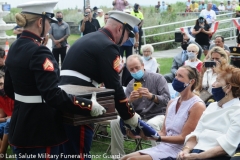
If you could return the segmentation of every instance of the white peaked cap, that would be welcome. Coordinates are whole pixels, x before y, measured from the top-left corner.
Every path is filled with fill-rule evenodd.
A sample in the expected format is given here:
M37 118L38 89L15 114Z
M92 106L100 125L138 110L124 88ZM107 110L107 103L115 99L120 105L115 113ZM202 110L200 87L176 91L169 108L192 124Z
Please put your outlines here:
M31 1L18 5L17 8L22 8L22 13L31 13L40 15L44 15L49 18L53 20L54 21L57 19L54 19L54 14L53 10L56 5L59 2L55 0L51 1L46 1L37 0L35 1Z
M140 23L140 19L137 18L127 13L120 11L109 11L108 14L109 14L109 18L112 18L117 20L124 24L128 24L131 28L128 29L133 30L134 26L136 26Z

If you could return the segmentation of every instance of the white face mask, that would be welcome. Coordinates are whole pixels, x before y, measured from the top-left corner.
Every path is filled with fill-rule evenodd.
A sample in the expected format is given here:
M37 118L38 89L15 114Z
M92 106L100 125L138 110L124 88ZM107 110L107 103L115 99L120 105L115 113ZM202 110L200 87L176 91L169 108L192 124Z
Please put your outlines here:
M187 52L188 58L188 59L193 60L195 59L197 55L195 53L191 52Z

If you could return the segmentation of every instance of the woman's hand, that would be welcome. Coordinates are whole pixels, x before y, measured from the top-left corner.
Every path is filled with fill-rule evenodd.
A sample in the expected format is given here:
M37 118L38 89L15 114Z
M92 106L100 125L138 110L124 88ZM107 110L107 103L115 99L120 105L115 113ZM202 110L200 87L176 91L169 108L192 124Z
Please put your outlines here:
M134 135L129 128L128 130L127 128L126 132L127 136L133 139L138 139L142 137L138 135Z
M201 157L201 153L190 153L186 150L179 152L177 159L178 160L192 160L201 159L205 159Z
M197 153L189 153L187 154L186 154L183 156L184 160L190 160L203 159L199 156L201 155Z

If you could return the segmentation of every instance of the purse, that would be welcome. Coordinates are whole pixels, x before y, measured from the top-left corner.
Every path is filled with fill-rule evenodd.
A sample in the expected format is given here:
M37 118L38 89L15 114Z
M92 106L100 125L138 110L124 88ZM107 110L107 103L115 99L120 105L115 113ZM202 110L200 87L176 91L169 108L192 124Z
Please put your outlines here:
M212 97L212 94L207 91L206 89L202 89L199 96L205 103Z
M206 104L207 102L211 97L212 99L212 94L208 92L207 88L210 87L209 86L208 81L208 71L207 74L207 87L205 90L204 87L200 92L199 98L200 97Z

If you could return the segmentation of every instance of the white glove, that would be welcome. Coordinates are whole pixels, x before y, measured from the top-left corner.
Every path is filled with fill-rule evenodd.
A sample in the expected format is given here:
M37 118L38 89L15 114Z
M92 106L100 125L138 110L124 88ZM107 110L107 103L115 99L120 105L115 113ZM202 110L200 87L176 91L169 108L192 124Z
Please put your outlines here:
M105 108L100 105L96 100L96 92L94 92L93 91L91 100L92 102L92 109L90 113L92 117L93 116L94 118L94 116L98 116L103 114L107 112L106 111Z
M135 112L134 116L133 117L129 119L124 121L124 123L125 123L131 126L132 127L136 128L138 124L138 119L141 119L140 115L139 115Z

